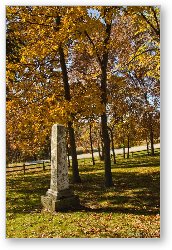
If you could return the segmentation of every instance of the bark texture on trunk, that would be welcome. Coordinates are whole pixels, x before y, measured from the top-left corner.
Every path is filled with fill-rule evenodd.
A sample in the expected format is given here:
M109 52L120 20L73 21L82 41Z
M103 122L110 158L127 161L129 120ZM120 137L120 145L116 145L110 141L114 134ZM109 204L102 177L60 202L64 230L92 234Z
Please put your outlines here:
M111 168L110 149L110 140L108 131L107 120L106 108L107 104L107 71L108 57L108 53L107 46L110 38L111 30L111 24L106 24L106 36L104 42L104 51L102 56L101 65L101 101L104 106L104 112L101 116L101 120L102 136L104 147L104 158L105 178L105 186L108 187L113 186Z
M130 140L128 135L127 140L127 150L128 148L127 153L127 159L129 159L129 155L130 147Z
M110 150L110 141L107 125L107 118L106 114L104 114L101 116L102 128L102 134L104 145L104 161L105 167L104 165L105 169L105 186L108 187L112 186L113 185L112 178L111 167Z
M78 163L77 158L76 147L74 131L72 124L73 125L71 121L69 121L68 124L68 128L70 143L72 160L72 164L73 180L74 183L80 183L81 181L79 174ZM64 85L65 99L69 101L71 100L70 92L70 88L68 79L68 75L66 66L64 52L62 47L60 44L59 48L60 62L61 69L62 71L63 83Z
M68 143L67 144L66 146L67 150L67 154L68 164L68 168L70 168L70 158L69 157L70 155Z
M125 140L123 138L123 156L125 160Z
M153 114L149 113L149 125L150 137L151 151L151 155L154 156L154 136L152 123L153 123L152 119L152 115Z
M146 139L147 151L148 156L149 154L149 142L147 138Z
M113 185L112 180L111 166L110 153L110 141L108 132L107 121L107 115L106 111L107 105L107 75L108 55L108 47L110 39L111 31L112 19L112 17L110 23L108 13L109 9L108 8L104 8L104 18L105 32L105 36L103 42L102 54L100 55L98 50L97 50L95 45L93 41L89 35L87 31L84 32L94 49L97 56L97 59L101 69L101 103L102 103L104 107L104 111L102 115L101 116L101 120L102 140L104 148L104 155L103 153L104 158L105 178L105 186L109 187Z
M99 159L102 160L102 156L100 148L100 145L98 141L98 147Z
M154 156L154 138L152 126L151 127L150 132L150 136L151 150L151 155Z
M89 130L90 134L89 132L90 140L91 151L92 157L92 161L93 165L95 165L94 154L93 147L92 134L92 128L90 123L89 127L90 131Z
M113 161L115 165L116 163L116 159L115 150L113 136L113 131L109 126L109 129L111 137L112 153L113 155Z
M73 175L72 177L73 183L80 183L81 181L81 179L79 175L78 163L77 159L77 155L76 148L75 139L74 130L72 126L72 122L68 122L68 127L70 142L71 149L72 163L72 171Z

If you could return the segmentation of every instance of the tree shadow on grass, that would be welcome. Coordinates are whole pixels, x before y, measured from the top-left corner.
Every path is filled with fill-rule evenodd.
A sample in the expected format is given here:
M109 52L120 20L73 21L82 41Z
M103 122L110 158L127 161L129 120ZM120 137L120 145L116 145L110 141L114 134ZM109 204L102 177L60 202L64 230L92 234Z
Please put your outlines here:
M158 158L153 156L141 156L143 157L124 159L117 159L117 163L115 165L112 161L112 169L123 168L129 168L146 167L159 167L160 165L160 161L158 156ZM81 163L79 167L86 173L89 172L99 171L103 171L104 170L104 166L103 162L97 162L96 165L93 166L92 163L85 165Z
M152 215L160 213L159 206L160 208L160 176L158 171L149 173L133 172L123 172L117 171L113 173L114 186L110 188L105 188L103 181L104 179L104 172L86 174L84 169L84 174L81 173L82 183L78 184L71 184L71 188L79 195L82 205L80 211L90 212L107 213L111 212L116 213ZM41 203L41 195L45 195L46 192L50 185L50 174L44 174L36 175L26 175L25 176L19 175L15 178L7 178L7 213L25 213L40 212L42 208Z
M118 163L113 165L113 168L128 168L143 167L151 167L151 166L155 167L159 167L160 163L159 161L155 162L151 161L153 162L149 161L148 163L145 159L145 161L135 162L133 161L132 163L131 160L128 164L127 162L123 163Z
M159 172L151 173L128 173L121 172L123 173L114 173L114 178L115 186L107 189L103 186L101 180L102 180L100 175L96 175L97 181L97 185L93 185L91 181L85 183L85 185L81 185L78 194L80 197L83 205L86 206L85 211L104 212L128 213L141 215L139 214L147 215L160 213L160 177ZM91 204L89 209L87 204Z
M7 212L12 213L25 213L37 211L41 212L41 206L40 202L41 196L45 194L47 190L47 187L50 183L50 175L42 175L44 174L36 175L28 175L26 174L25 176L21 175L19 175L14 178L7 178L7 185L6 183L7 188L6 203L7 203L6 210Z

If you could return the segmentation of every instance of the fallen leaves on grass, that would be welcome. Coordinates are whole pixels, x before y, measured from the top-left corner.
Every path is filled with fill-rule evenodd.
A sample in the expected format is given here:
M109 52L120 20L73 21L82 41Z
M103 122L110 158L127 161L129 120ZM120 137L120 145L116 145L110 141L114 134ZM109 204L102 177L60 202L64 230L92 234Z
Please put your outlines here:
M144 156L139 158L126 160L119 159L117 164L112 168L113 178L115 185L108 189L104 187L104 168L102 163L98 162L94 167L86 164L80 166L80 172L83 183L77 184L71 184L71 188L79 195L83 209L79 211L71 211L63 213L59 212L51 214L47 212L41 211L41 195L45 194L49 187L50 179L50 172L32 174L7 176L7 228L7 238L156 238L160 237L160 213L159 209L160 205L159 198L160 193L159 180L160 177L158 164L159 160L159 156L151 157Z

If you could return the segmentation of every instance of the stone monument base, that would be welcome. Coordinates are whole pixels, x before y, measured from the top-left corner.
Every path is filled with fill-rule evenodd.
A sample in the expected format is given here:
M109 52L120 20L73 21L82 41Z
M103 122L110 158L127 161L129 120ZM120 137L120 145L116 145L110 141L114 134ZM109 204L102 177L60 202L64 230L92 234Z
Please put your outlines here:
M59 191L61 192L54 192L50 189L49 189L46 194L45 196L41 196L41 202L43 206L43 208L47 210L52 212L59 211L74 210L78 208L80 208L80 201L78 196L73 193L70 189Z

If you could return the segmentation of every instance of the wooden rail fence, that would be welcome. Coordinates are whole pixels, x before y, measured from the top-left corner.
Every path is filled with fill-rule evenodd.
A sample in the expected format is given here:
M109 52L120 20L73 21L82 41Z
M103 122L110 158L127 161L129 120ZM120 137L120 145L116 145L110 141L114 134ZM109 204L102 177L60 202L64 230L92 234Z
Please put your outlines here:
M22 171L25 176L26 172L30 172L34 170L36 170L37 171L42 169L42 171L46 171L46 170L50 169L51 164L50 161L43 161L39 162L29 163L24 163L19 165L9 166L8 165L6 169L6 173L10 174L8 173L21 172L22 174Z

